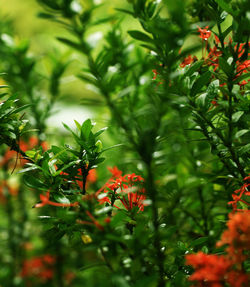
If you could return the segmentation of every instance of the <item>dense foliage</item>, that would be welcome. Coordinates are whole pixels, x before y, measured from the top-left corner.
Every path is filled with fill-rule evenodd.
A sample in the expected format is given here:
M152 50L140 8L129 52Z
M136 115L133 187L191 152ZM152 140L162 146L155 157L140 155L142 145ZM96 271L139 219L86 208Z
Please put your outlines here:
M203 1L161 0L132 0L115 9L115 13L100 16L99 11L109 5L109 1L38 0L42 10L38 16L65 29L56 39L70 51L63 58L58 55L48 56L51 71L45 76L39 69L40 56L30 55L28 41L16 40L7 20L0 22L1 81L0 128L0 174L1 252L0 285L5 286L109 286L134 287L227 286L241 287L249 286L250 216L249 212L250 156L249 34L250 24L247 1L213 0ZM92 98L83 96L82 103L90 108L99 104L96 129L93 119L87 119L80 123L71 116L75 127L63 123L64 128L51 131L47 121L54 112L62 92L61 84L63 76L72 65L72 53L77 56L77 71L73 69L78 80L94 91ZM106 35L97 43L99 29ZM134 29L126 29L126 23L133 21Z

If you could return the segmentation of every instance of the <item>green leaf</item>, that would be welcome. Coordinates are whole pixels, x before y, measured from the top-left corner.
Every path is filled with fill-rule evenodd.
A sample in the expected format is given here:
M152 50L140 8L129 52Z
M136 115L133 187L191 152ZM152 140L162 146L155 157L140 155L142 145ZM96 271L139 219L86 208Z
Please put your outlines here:
M39 166L34 164L26 164L30 166L31 167L25 168L17 172L18 174L21 173L27 172L33 170L38 169L42 170L43 169Z
M244 129L239 131L235 134L235 138L238 138L249 132L250 130Z
M99 139L95 144L96 148L96 152L99 152L97 153L101 152L103 146L101 141Z
M51 14L46 13L42 12L41 12L37 14L38 17L44 19L54 19L55 17Z
M57 202L65 204L70 204L70 202L68 198L62 194L60 194L56 193L58 194L53 194L53 197Z
M242 155L248 153L250 153L250 143L244 146L239 149L239 154Z
M104 161L105 159L106 158L102 157L100 158L99 158L95 160L94 161L95 166L96 165Z
M133 38L137 40L138 40L151 43L153 42L152 38L149 37L149 36L142 32L134 30L130 30L132 31L128 31L128 34Z
M206 107L206 106L208 102L208 94L206 93L201 94L196 100L196 103L198 107L202 108Z
M109 128L107 127L105 127L101 129L94 134L95 137L99 136L101 134Z
M73 161L69 163L68 164L63 166L63 168L60 168L62 169L56 171L56 172L53 173L53 176L57 176L58 175L64 170L74 165L78 165L81 161L82 160L76 160L74 161Z
M191 96L194 96L200 92L202 88L210 82L210 79L211 73L212 72L208 71L206 72L197 79L194 83L191 89L191 93L190 91Z
M237 17L237 13L223 0L215 0L221 8L230 14L235 17L236 15Z
M65 148L61 148L56 146L52 146L51 149L54 154L54 157L53 155L52 159L56 159L57 158L63 162L67 162L69 158L68 156Z
M65 38L59 37L57 37L58 40L63 43L67 45L72 48L73 48L82 52L86 50L84 49L87 48L83 46L78 43L76 43L72 41Z
M4 129L14 130L14 127L7 123L0 123L0 127Z
M223 39L225 39L228 34L233 30L233 26L232 25L228 27L222 34L223 35Z
M52 176L55 176L56 171L55 164L55 163L58 161L54 159L50 159L48 162L48 167L50 172Z
M232 115L232 122L234 122L234 123L238 122L241 117L244 113L244 111L239 111L237 112Z
M117 144L115 145L114 145L110 147L106 148L102 150L102 153L113 148L119 147L124 145L122 144Z
M41 180L34 176L32 176L25 174L23 177L24 182L28 187L40 190L47 190L48 188Z
M219 66L225 73L229 78L231 76L233 71L232 68L227 62L224 58L220 57L219 58Z
M201 237L197 239L196 239L193 241L192 241L190 245L192 246L196 246L204 244L204 243L209 241L209 237Z
M117 11L125 13L133 16L134 15L133 12L125 9L119 8L115 8L116 11L117 9Z
M75 120L74 121L79 131L80 133L81 131L81 126L79 122Z
M81 140L77 135L77 134L73 132L69 126L64 123L62 123L65 128L69 131L71 132L74 137L75 141L80 145L82 145L82 141Z
M204 62L205 61L198 61L196 62L190 66L190 68L185 72L184 77L186 77L190 76L200 68Z
M23 110L27 108L28 107L32 106L32 104L27 104L25 105L24 105L18 108L12 110L9 114L10 115L14 113L18 113Z
M92 77L87 75L81 74L76 77L80 78L82 80L91 84L98 87L97 81L96 80L92 75Z
M81 127L81 138L87 141L89 137L92 127L92 124L90 119L88 119L85 121L84 122Z
M12 132L8 130L8 134L5 134L9 136L8 137L12 139L16 139L17 137L15 136L17 135Z

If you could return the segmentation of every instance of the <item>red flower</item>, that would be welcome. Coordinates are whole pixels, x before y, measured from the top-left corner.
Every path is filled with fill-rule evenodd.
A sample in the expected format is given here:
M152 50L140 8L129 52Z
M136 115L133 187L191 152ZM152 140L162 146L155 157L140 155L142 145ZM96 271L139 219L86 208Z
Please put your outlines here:
M242 58L240 57L244 54L245 50L245 43L241 43L238 47L238 45L235 45L234 49L237 53L238 54L238 58ZM250 42L248 42L248 47L250 44ZM250 54L250 53L248 53L248 57Z
M118 197L121 202L123 205L127 210L131 210L135 207L139 207L139 211L143 211L145 206L144 202L146 198L147 197L143 194L145 191L145 189L140 189L140 191L136 192L129 191L129 189L125 189L127 190L123 191L123 194Z
M207 284L203 286L215 286L211 284L220 284L224 279L225 275L231 264L228 260L221 256L204 254L203 252L199 252L196 254L191 254L186 256L186 263L187 265L191 265L195 268L195 272L190 276L189 280L194 281L199 281L203 283L207 282L205 283ZM217 285L220 286L224 286L222 285Z
M217 44L221 43L220 42L219 38L214 34L215 42Z
M217 107L218 105L217 100L212 100L211 103L214 107Z
M249 277L248 275L241 272L242 271L231 270L227 275L227 281L230 285L231 286L236 287L249 286Z
M206 61L208 66L214 66L214 72L219 66L219 58L222 54L222 52L218 50L216 46L215 45L213 49L210 48L210 51L207 57Z
M192 57L191 55L188 55L183 61L180 65L181 68L183 68L188 65L192 64L193 62L197 61L197 57L195 56Z
M237 84L242 88L247 84L250 80L247 81L245 80L242 81Z
M47 254L42 256L36 257L34 257L24 261L22 266L21 275L22 277L31 278L33 277L37 279L38 277L41 283L47 282L52 279L53 279L54 273L54 267L55 261L56 261L54 256Z
M120 177L122 175L122 171L120 171L115 165L112 169L112 167L108 167L108 170L111 172L112 176L112 177L117 178L115 177Z
M233 210L233 212L238 211L249 211L247 210L243 210L238 208L238 202L241 202L248 206L250 206L250 203L245 200L242 199L242 197L246 197L250 196L250 192L249 189L250 183L247 182L250 182L250 176L244 178L245 183L243 185L240 189L234 191L235 194L232 195L233 199L233 201L228 202L228 204L232 204Z
M139 211L143 211L145 206L144 201L146 198L145 194L145 190L142 186L144 179L139 175L134 174L134 173L121 176L121 172L116 173L117 177L112 176L108 181L102 188L98 190L96 194L98 197L98 201L102 204L106 203L111 204L111 198L113 202L115 195L115 200L119 200L127 210L131 210L135 207L138 207ZM113 204L116 208L120 208L119 207ZM100 194L103 190L104 194Z
M217 244L219 247L224 245L228 245L226 250L230 259L234 263L242 263L246 258L246 256L243 252L249 250L250 246L250 213L246 212L240 212L233 214L229 214L229 220L227 224L228 228L222 235L221 240Z
M236 69L237 73L237 77L243 74L244 73L246 73L250 71L250 60L247 60L242 63L240 62L239 61Z
M227 245L226 251L226 255L208 255L200 252L186 256L187 264L194 266L195 272L190 276L189 280L194 281L199 285L195 286L206 286L210 287L215 286L228 286L228 282L232 287L245 287L249 286L250 278L244 271L242 264L247 258L247 252L249 252L250 244L250 214L243 211L242 213L230 214L228 223L227 224L228 228L222 235L221 240L216 244L219 246Z
M207 39L211 36L211 32L212 31L208 30L209 26L207 26L203 29L198 26L198 31L200 34L200 36L199 37L204 40L209 40Z

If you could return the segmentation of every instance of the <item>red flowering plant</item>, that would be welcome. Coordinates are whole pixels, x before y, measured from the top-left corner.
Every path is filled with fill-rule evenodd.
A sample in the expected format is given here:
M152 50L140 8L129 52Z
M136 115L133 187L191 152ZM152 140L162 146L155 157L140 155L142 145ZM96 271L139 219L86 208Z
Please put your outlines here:
M225 284L230 284L227 286L236 287L241 287L248 286L250 282L250 276L245 272L244 263L249 256L250 248L250 214L246 212L238 213L229 215L229 220L227 224L228 228L222 235L221 240L217 243L217 247L227 245L225 255L205 254L202 251L195 254L186 255L186 260L188 265L192 265L196 271L189 277L189 280L194 281L196 286L225 286Z
M104 186L97 192L100 203L107 203L107 206L115 206L116 208L120 208L114 204L119 201L123 206L123 207L129 211L132 211L132 209L137 208L139 209L138 212L144 210L144 207L146 198L145 194L145 190L142 185L144 180L141 176L133 174L127 174L123 176L121 171L118 171L116 167L109 170L112 172L112 176Z
M21 277L25 278L25 280L27 284L27 286L32 286L32 281L39 284L48 284L48 282L52 281L54 276L54 272L56 257L51 255L47 254L41 256L33 257L24 261L22 265L21 276Z
M202 46L205 41L207 46L204 46L201 60L194 62L186 60L189 65L185 69L183 80L187 85L189 91L187 94L189 105L191 106L193 117L196 127L191 127L191 129L201 133L210 145L213 152L234 178L244 178L246 175L247 161L245 161L249 153L247 146L247 136L244 137L244 128L246 133L248 129L243 122L249 107L249 102L247 98L248 89L247 86L249 75L249 40L245 37L239 38L240 28L234 29L234 22L239 24L243 21L241 17L235 17L232 24L222 33L221 23L225 21L221 13L222 7L218 4L215 14L222 19L217 21L216 26L197 27L199 36L202 40ZM184 60L180 67L186 66ZM232 160L227 160L229 155ZM190 55L189 59L192 59Z
M232 205L233 209L233 212L240 211L249 212L249 210L248 209L250 204L249 199L250 193L249 189L250 183L250 176L248 176L244 178L244 182L245 182L240 189L234 191L233 195L232 193L233 201L228 202L228 204ZM240 207L242 208L239 208Z
M203 251L188 256L188 262L196 269L190 277L199 286L245 286L248 279L248 219L246 213L248 207L249 139L249 59L247 1L225 1L139 0L114 2L121 8L114 10L111 2L67 0L38 0L44 10L38 15L67 29L59 31L58 44L61 50L69 49L62 57L53 55L52 62L46 58L50 50L49 41L37 41L41 47L46 43L43 60L29 54L29 46L0 25L0 68L7 72L4 78L20 96L20 101L16 103L14 97L0 104L0 143L9 145L9 152L3 147L1 178L4 186L0 192L5 201L0 207L4 214L0 222L4 227L0 235L3 240L3 269L0 273L0 285L9 287L16 286L42 285L63 287L72 280L74 286L82 286L167 287L189 286L191 267L185 265L185 255L189 252ZM102 166L104 149L99 137L105 129L94 132L93 121L75 122L76 129L63 125L70 134L48 126L49 115L54 115L55 100L59 95L73 103L81 97L81 104L95 105L93 116L98 123L109 122L109 131L101 139L107 145L122 143L121 148L107 152L107 165L120 167L110 168L111 176L106 182L106 167ZM16 161L13 157L18 158L18 171L19 193L12 197L9 180ZM223 223L231 210L231 203L235 214L230 216L228 227L218 245L219 251L214 246L223 231ZM44 262L44 257L33 254L53 254L54 264ZM31 125L38 139L23 134ZM32 104L25 114L19 115L23 104ZM46 149L41 147L43 141L48 139L51 144ZM71 63L66 77L61 78L66 68L67 63ZM34 245L35 250L24 249L25 243ZM101 34L105 34L104 39L96 44ZM20 104L20 109L13 110L12 106ZM127 31L137 21L141 27L135 26ZM242 180L244 185L235 190ZM28 117L29 124L22 119ZM81 105L76 102L75 109ZM45 25L41 31L45 34ZM59 110L68 110L68 106Z

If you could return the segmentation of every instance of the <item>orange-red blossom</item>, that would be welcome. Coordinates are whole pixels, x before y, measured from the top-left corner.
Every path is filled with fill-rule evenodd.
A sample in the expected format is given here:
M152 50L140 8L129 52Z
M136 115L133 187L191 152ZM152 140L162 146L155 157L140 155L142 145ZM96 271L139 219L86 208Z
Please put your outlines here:
M229 220L227 224L228 228L222 235L221 240L216 244L219 247L227 244L226 255L206 254L199 252L196 254L191 254L186 256L186 264L194 266L195 272L188 279L195 282L193 286L216 287L222 287L226 286L235 287L245 287L250 286L250 277L248 273L247 275L242 267L244 262L247 258L246 252L249 252L250 246L250 213L242 212L229 215Z

